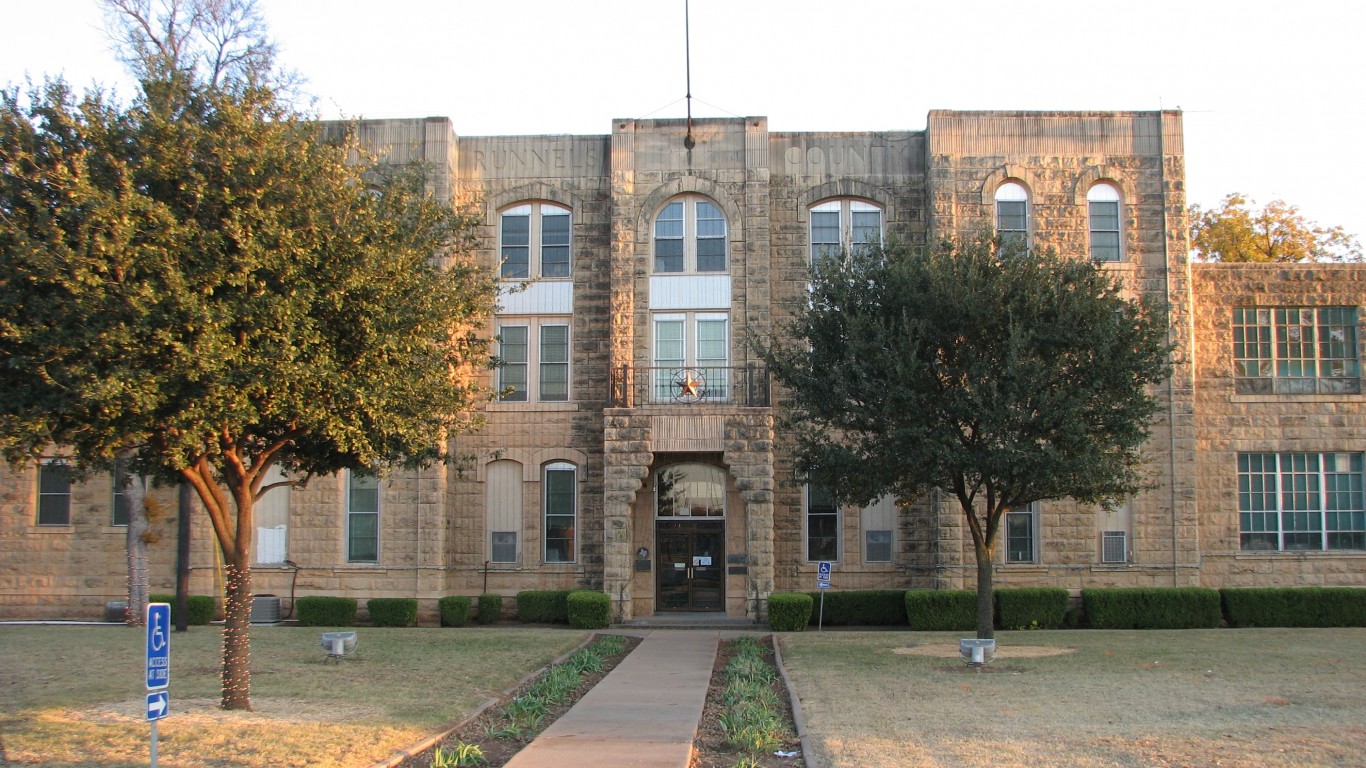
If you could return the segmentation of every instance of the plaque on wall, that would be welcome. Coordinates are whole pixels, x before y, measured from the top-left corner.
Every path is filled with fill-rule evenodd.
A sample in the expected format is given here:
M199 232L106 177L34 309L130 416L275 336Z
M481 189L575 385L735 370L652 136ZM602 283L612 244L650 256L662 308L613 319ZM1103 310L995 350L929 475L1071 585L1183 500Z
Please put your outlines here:
M742 575L747 574L747 566L741 565L732 565L728 567L728 574L735 575Z
M728 564L739 564L741 565L746 564L747 558L747 554L743 553L733 553L726 556L726 560Z

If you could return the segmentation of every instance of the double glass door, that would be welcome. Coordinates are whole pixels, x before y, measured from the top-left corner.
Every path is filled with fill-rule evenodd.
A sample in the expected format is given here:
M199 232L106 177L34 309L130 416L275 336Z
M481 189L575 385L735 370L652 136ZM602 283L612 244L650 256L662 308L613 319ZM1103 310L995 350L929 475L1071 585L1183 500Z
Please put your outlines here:
M658 521L657 526L657 582L656 611L724 611L724 521L696 522Z

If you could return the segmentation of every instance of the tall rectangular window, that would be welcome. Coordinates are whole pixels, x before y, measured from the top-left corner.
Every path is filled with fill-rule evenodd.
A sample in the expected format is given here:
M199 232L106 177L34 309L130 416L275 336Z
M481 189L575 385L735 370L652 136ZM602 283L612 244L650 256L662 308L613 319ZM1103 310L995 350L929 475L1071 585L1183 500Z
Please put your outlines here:
M1023 185L1016 182L1004 182L997 190L995 195L996 217L996 233L1004 246L1012 245L1022 248L1028 246L1028 194Z
M724 401L729 398L729 349L728 316L724 313L672 313L655 315L653 362L655 368L652 400L694 402L699 400Z
M501 216L501 277L514 279L530 277L530 245L531 231L529 211L524 213L520 207L513 211L505 213Z
M71 503L72 481L70 467L63 459L42 461L38 466L38 506L37 525L67 526L71 524Z
M576 520L577 469L571 464L559 462L546 466L544 473L544 496L543 500L545 563L570 563L576 560L575 538Z
M123 461L116 459L111 477L112 492L111 497L111 526L125 526L129 525L130 512L128 496L126 492L131 479Z
M518 462L500 458L489 463L486 468L486 526L490 536L489 561L496 563L519 563L518 550L519 534L523 526L523 466Z
M347 507L347 562L378 563L380 493L378 477L360 475L354 472L348 472Z
M1250 307L1234 309L1233 326L1236 390L1240 393L1314 394L1360 393L1360 369L1357 349L1357 311L1355 307L1283 308Z
M1240 537L1242 550L1315 550L1366 549L1366 505L1363 501L1363 453L1287 453L1242 453L1238 455Z
M893 561L893 534L897 517L897 506L894 499L888 495L860 511L860 519L863 530L864 544L863 558L865 563L884 563Z
M539 383L539 399L543 401L567 401L569 397L569 325L541 325L539 329L540 340Z
M567 278L571 276L570 250L571 218L567 210L546 206L542 208L541 226L541 276L547 278Z
M1006 562L1019 564L1034 563L1038 562L1036 529L1037 531L1037 505L1030 504L1018 509L1008 509L1005 515L1006 531Z
M528 368L529 360L528 325L502 325L499 330L499 399L506 402L524 402L528 400Z
M817 485L807 485L806 490L806 516L807 562L834 561L839 560L839 510L834 500L834 495L828 488Z

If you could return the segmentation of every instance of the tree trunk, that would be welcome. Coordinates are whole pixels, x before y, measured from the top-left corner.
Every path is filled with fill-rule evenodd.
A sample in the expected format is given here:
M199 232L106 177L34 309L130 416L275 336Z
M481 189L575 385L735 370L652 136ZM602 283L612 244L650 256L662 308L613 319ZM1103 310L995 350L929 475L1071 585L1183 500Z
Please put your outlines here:
M145 504L146 488L141 479L129 475L123 491L128 508L128 524L126 530L126 549L128 576L128 588L126 614L126 623L132 626L144 626L146 618L146 608L149 601L149 586L147 544L147 533L150 527Z
M976 636L980 639L994 639L993 565L991 554L991 548L981 543L974 543L977 563L977 608L976 613L977 629Z
M191 515L194 509L194 491L189 484L182 480L178 485L178 504L175 608L173 612L176 616L175 631L184 632L188 630L188 608L187 603L190 585L190 573Z
M223 634L222 695L221 705L224 710L251 710L249 669L250 647L249 630L252 595L251 590L250 547L239 551L236 561L225 565L225 626Z

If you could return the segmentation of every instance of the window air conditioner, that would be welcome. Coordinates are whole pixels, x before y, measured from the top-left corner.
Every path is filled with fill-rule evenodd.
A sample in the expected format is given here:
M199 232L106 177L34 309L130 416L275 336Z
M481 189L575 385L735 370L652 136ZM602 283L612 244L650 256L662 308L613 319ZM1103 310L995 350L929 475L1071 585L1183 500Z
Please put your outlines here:
M1102 535L1102 563L1127 563L1127 531L1104 531Z

